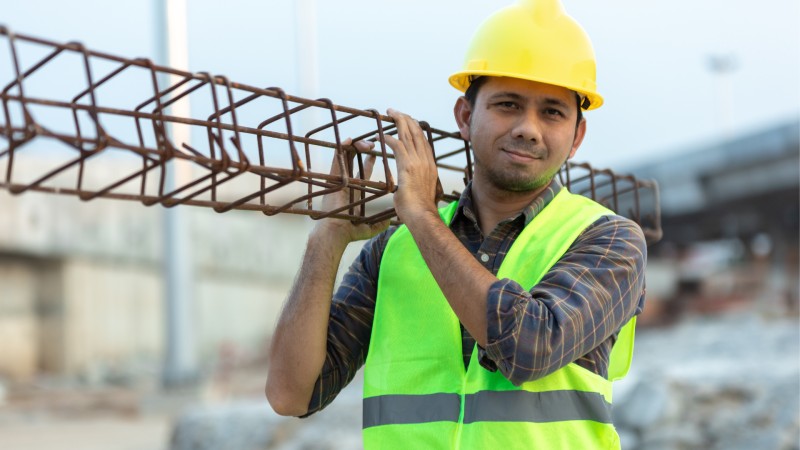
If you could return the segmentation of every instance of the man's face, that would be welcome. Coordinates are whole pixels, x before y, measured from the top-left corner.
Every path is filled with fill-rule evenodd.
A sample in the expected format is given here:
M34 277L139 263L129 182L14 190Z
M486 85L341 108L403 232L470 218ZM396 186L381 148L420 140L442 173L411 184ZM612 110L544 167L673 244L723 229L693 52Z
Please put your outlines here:
M527 192L539 189L547 185L565 161L573 156L585 135L585 121L581 121L576 128L577 108L574 92L561 87L520 79L501 77L491 77L480 88L474 106L470 106L466 99L461 97L456 104L454 111L463 138L471 141L475 158L475 182L487 183L499 190L513 192Z

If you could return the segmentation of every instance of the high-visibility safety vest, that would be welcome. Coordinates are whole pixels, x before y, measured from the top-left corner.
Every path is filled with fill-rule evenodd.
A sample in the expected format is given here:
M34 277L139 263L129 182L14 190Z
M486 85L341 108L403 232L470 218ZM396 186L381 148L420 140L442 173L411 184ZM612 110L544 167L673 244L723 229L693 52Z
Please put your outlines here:
M479 365L475 347L466 370L463 363L461 333L459 322L425 263L408 229L402 225L389 240L381 260L375 316L365 369L363 412L364 449L619 449L619 440L611 419L611 381L573 363L537 380L515 386L498 371L492 373ZM515 280L527 289L533 287L564 254L582 231L601 217L613 212L586 198L563 189L521 232L502 263L497 276ZM635 321L631 320L620 333L611 355L609 380L622 378L630 365ZM439 211L442 218L448 225L458 205L453 203Z

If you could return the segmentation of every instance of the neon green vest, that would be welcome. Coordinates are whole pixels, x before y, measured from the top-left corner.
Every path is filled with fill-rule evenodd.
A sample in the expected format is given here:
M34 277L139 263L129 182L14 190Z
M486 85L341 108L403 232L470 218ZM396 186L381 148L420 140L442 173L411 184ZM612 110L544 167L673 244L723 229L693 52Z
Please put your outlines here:
M465 371L459 322L427 267L407 228L403 225L391 237L382 257L373 329L365 367L363 436L365 449L602 449L619 449L618 436L611 422L611 381L572 363L543 378L516 387L498 371L490 372L479 365L476 347ZM563 190L529 223L512 246L499 269L498 278L511 278L530 290L559 259L584 229L601 217L613 213L590 199ZM622 330L612 351L609 378L613 380L623 377L630 365L635 320L631 320ZM448 225L456 209L456 202L439 211Z

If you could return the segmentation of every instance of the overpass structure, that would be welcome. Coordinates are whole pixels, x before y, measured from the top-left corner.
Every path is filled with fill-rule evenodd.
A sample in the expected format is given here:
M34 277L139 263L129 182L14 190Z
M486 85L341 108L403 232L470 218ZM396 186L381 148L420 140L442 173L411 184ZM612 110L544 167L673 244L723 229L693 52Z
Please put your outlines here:
M727 141L677 152L669 158L629 169L641 176L656 180L660 187L662 219L665 241L683 244L692 242L731 238L749 239L760 233L770 233L775 241L797 243L800 196L800 120L793 120Z

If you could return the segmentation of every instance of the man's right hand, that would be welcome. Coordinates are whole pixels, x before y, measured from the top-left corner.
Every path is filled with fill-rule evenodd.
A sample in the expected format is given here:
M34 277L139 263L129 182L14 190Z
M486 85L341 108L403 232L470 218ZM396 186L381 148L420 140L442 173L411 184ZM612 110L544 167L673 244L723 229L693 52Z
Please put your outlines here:
M354 224L349 221L341 219L327 218L318 221L313 231L314 234L322 234L328 239L333 239L344 245L354 241L368 239L374 236L387 228L389 224L388 220L372 224ZM350 203L349 194L347 188L325 195L322 202L324 211L331 211L342 207ZM376 161L376 156L371 154L364 161L364 174L360 174L359 177L369 181ZM341 177L342 169L339 159L336 155L332 162L330 174L334 176ZM364 152L371 151L375 144L371 142L359 141L353 144L359 151ZM341 143L345 146L350 146L353 141L349 138ZM349 156L351 164L355 155Z

